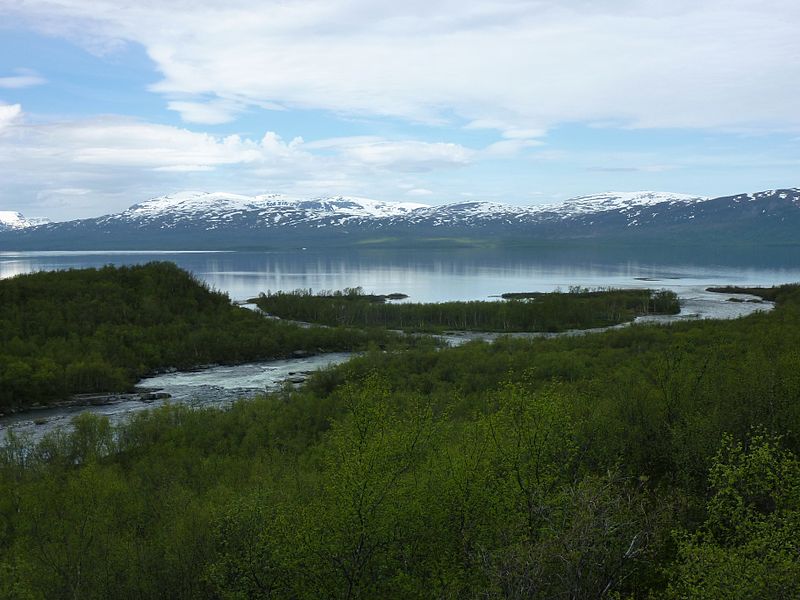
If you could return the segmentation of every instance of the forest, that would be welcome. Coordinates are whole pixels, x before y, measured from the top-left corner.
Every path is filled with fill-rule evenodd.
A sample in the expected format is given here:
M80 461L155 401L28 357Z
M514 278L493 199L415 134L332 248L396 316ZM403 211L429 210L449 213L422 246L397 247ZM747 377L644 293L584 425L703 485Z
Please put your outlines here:
M0 598L618 598L800 598L800 284L755 291L776 300L775 310L731 321L704 321L632 326L587 336L471 343L445 350L431 346L375 348L344 364L313 375L305 386L235 404L230 410L196 409L175 405L140 413L118 428L91 414L75 418L73 430L56 432L35 445L11 433L0 454Z
M291 292L264 293L252 300L260 309L276 317L331 326L376 327L422 332L440 332L448 330L507 332L528 331L557 332L572 329L599 328L632 321L636 316L650 314L677 314L680 310L676 293L667 290L631 289L591 290L574 286L569 292L503 294L503 300L430 303L391 303L392 296L364 294L360 288L315 293L311 290L298 290Z
M246 309L232 305L227 295L212 290L172 263L152 263L139 266L32 273L0 281L0 411L58 400L79 392L118 392L130 390L141 377L163 367L183 369L210 363L230 363L286 357L296 350L310 352L364 350L370 343L387 344L395 337L386 332L336 328L305 328L264 318Z

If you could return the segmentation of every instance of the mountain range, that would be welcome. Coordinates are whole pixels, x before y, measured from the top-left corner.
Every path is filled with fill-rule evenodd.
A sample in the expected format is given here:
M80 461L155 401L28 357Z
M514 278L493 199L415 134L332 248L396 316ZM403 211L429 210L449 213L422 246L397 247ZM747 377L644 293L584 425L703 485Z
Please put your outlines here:
M94 218L52 223L26 219L17 212L0 212L0 249L26 250L155 249L223 249L340 246L356 244L360 246L510 244L516 245L568 242L631 244L796 244L800 242L800 188L791 188L713 198L658 192L614 192L578 197L556 204L523 206L477 201L431 206L413 203L395 203L343 196L304 199L275 194L248 196L219 192L182 192L155 198L135 205L122 212Z

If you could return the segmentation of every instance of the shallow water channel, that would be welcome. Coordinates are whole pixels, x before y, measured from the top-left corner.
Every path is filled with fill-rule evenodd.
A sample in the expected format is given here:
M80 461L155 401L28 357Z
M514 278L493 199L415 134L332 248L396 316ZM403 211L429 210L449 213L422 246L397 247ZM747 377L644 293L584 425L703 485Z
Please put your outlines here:
M679 313L674 315L650 315L637 317L634 321L608 327L571 330L559 332L524 332L504 333L467 331L449 332L435 336L451 346L457 346L475 340L492 341L503 336L522 339L565 337L589 334L627 327L633 324L657 323L663 324L700 319L733 319L750 315L756 312L768 311L774 309L774 303L761 300L759 297L745 294L724 294L709 292L703 287L693 287L678 291L681 308Z
M312 372L345 362L351 357L352 353L329 353L312 356L230 366L216 366L190 371L159 374L139 381L136 388L169 393L170 398L144 402L138 399L127 399L97 406L78 406L45 408L28 411L0 418L0 444L5 440L7 430L13 427L16 433L39 439L48 432L69 424L71 419L80 413L87 412L108 417L112 424L118 424L135 412L161 406L167 402L182 403L197 407L208 406L226 407L238 399L254 397L265 392L277 391L286 384L300 383Z

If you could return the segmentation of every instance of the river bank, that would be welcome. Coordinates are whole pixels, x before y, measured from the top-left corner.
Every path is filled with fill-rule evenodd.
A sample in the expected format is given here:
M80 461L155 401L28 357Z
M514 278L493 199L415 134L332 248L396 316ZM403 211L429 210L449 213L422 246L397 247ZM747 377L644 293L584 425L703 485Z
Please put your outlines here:
M73 399L0 417L0 444L4 441L10 428L17 434L38 439L59 427L68 425L72 418L83 412L87 412L108 417L113 424L119 423L135 412L161 406L167 402L182 403L197 407L210 406L229 406L232 402L279 390L285 385L300 385L312 372L348 361L353 353L328 353L315 355L229 366L219 365L188 371L175 371L162 373L140 380L136 386L136 392L131 394L110 394L90 395L104 401L95 403Z

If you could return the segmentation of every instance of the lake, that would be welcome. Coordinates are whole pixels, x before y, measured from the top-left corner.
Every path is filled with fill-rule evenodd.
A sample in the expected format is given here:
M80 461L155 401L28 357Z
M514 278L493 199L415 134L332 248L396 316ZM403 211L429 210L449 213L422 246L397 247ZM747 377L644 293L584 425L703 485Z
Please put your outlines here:
M505 292L567 290L570 286L599 287L647 287L672 289L682 296L694 293L710 285L770 285L800 281L800 249L767 249L757 252L732 248L718 251L638 249L632 257L630 249L551 249L420 251L347 251L343 250L270 252L0 252L0 279L31 271L137 264L153 261L171 261L190 271L216 289L228 293L232 300L243 300L264 291L304 289L329 290L360 286L369 293L401 292L409 295L409 301L432 302L451 300L491 299Z

